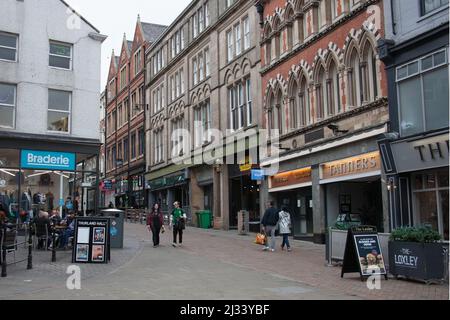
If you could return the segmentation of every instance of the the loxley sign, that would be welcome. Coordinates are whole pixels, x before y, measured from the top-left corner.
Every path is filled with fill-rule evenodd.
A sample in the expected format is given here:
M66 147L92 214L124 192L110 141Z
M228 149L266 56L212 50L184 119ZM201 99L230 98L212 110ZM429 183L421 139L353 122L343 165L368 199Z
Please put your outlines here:
M51 170L70 171L75 171L76 165L76 156L74 153L52 152L45 151L25 150L21 150L21 167L24 169Z

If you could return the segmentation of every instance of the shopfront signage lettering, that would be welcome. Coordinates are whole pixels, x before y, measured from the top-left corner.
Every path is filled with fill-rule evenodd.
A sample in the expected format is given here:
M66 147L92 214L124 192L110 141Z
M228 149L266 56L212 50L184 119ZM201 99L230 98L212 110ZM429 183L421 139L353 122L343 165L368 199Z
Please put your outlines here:
M26 150L22 150L21 155L21 164L22 168L27 169L50 170L75 171L76 156L72 153L50 152Z
M426 161L440 159L444 159L448 158L449 150L449 140L445 140L447 141L437 142L433 142L431 143L418 145L414 147L420 157L421 161L425 162Z
M414 140L400 141L392 143L391 144L392 153L396 168L398 173L402 173L414 171L425 170L448 166L450 149L448 133L440 135Z
M310 166L309 168L305 168L293 171L286 172L278 174L272 177L271 178L271 188L276 188L289 186L296 185L304 183L312 182L312 172Z
M381 160L379 152L374 152L367 154L363 155L354 157L333 162L322 165L322 171L323 179L333 178L343 176L365 173L381 170Z
M398 266L409 267L413 268L417 268L419 258L415 256L403 255L394 255L395 260L395 264Z

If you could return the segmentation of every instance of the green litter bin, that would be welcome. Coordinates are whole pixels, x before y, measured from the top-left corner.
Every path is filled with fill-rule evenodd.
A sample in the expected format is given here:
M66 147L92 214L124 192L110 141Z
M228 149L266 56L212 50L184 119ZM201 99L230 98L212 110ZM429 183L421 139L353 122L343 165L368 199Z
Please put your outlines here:
M203 229L209 229L211 226L211 212L209 211L201 211L197 214L199 215L199 227Z

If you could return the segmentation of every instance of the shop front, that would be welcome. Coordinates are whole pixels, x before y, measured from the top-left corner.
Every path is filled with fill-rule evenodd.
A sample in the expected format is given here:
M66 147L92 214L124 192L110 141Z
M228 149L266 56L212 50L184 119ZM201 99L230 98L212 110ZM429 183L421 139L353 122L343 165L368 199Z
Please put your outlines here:
M249 212L250 230L252 232L256 232L260 231L260 181L252 180L251 171L254 166L249 164L249 160L246 164L240 165L230 165L229 168L229 208L230 212L229 217L229 225L230 229L237 229L238 225L238 212L242 210Z
M95 213L98 209L99 190L98 185L98 161L99 145L93 142L79 145L80 143L43 141L39 143L25 139L12 138L8 140L0 140L0 204L11 219L19 219L23 222L31 219L41 211L52 212L57 211L63 218L69 211L84 215ZM39 144L39 150L36 150L35 146Z
M383 164L388 175L389 186L390 210L392 228L404 226L418 226L425 225L430 226L441 234L445 240L449 241L449 139L448 130L421 136L393 141L380 141L380 146L383 156Z
M149 207L152 207L155 203L159 204L164 214L167 215L172 211L174 202L179 201L189 218L191 217L190 204L188 170L183 170L183 171L156 179L148 181L147 188L149 203Z
M277 205L281 210L284 206L291 215L292 223L292 232L295 239L313 238L313 212L312 189L312 171L311 167L280 173L269 178L269 191L276 200L277 198Z
M384 232L383 213L383 207L381 175L381 162L380 153L377 151L360 155L331 162L325 163L320 166L320 184L325 187L326 214L326 218L330 227L336 227L345 229L352 225L365 225L376 226L379 232Z

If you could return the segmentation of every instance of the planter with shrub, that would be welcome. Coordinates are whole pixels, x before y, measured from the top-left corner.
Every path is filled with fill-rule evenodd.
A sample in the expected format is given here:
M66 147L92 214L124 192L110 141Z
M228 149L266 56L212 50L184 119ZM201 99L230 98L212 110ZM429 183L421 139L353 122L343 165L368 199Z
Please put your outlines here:
M422 227L406 227L394 230L391 235L389 245L389 249L390 273L396 277L400 276L429 283L437 281L441 282L444 278L444 253L441 235L429 227L424 226Z

